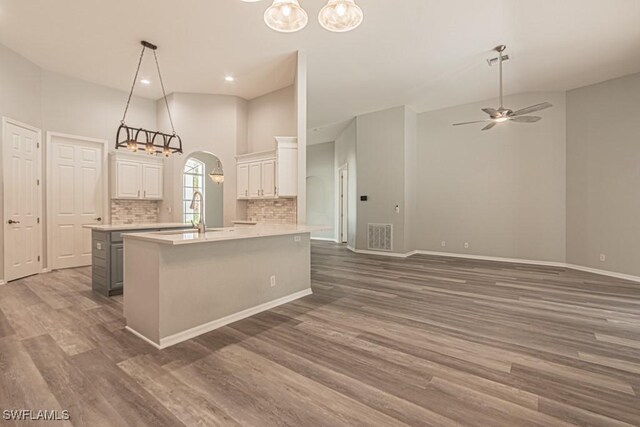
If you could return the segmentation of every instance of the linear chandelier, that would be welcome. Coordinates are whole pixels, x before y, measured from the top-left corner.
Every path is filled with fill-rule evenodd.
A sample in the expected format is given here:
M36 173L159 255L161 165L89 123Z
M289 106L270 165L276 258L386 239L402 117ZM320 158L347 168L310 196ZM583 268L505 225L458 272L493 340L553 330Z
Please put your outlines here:
M363 20L363 14L362 10L355 2L355 0L328 0L328 2L319 12L318 19L321 26L327 30L334 32L345 32L353 30L361 24ZM306 12L300 5L298 0L273 0L272 5L264 12L264 20L267 26L276 31L286 33L299 31L307 25L308 21L308 16ZM260 0L242 0L246 2L254 2Z
M117 131L115 149L126 148L136 153L139 148L144 149L149 155L161 154L167 157L173 153L183 153L181 138L176 134L164 86L156 53L157 46L148 42L143 40L141 41L142 49L133 82L125 108L123 116ZM141 128L134 128L126 125L125 120L135 87L145 51L148 47L153 53L165 104L173 134L168 134L158 131L153 131Z

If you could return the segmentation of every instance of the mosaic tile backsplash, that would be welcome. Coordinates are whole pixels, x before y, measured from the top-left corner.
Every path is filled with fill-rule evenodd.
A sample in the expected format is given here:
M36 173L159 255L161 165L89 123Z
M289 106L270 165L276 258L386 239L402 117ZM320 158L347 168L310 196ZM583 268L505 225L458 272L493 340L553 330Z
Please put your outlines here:
M297 208L296 199L276 199L274 200L249 200L247 203L247 219L250 221L258 221L270 224L294 224L297 222L296 217L296 210Z
M158 222L159 216L159 201L151 200L111 200L111 223L115 225L129 224L150 223Z

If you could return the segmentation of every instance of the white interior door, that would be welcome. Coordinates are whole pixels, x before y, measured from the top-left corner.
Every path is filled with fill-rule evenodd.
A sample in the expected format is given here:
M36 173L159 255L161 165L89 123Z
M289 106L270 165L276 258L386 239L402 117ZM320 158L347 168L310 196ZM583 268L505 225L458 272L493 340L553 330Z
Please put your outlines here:
M41 262L42 230L40 222L40 205L41 201L40 176L41 172L40 141L40 130L4 118L3 123L4 137L3 142L4 198L4 272L5 280L9 281L41 272Z
M54 269L91 265L91 230L83 227L85 225L102 223L105 215L104 188L104 143L93 140L53 134L49 134L48 195L49 253L51 257L47 265Z

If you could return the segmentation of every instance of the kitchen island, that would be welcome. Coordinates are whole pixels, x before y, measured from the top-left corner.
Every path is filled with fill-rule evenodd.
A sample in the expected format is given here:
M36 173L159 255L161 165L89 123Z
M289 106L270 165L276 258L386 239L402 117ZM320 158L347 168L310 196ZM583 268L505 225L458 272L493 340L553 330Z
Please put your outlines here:
M125 234L124 287L124 313L128 330L158 348L164 348L258 313L311 294L310 277L310 233L318 228L299 225L258 225L250 227L231 227L207 230L203 235L193 231L178 231Z

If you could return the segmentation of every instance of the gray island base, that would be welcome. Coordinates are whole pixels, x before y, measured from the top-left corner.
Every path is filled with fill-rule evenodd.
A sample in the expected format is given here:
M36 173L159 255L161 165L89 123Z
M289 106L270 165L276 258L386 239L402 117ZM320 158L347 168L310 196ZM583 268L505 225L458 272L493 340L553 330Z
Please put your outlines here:
M310 226L282 226L218 229L202 235L195 233L157 233L129 234L125 236L124 286L124 312L128 330L158 348L165 348L231 323L310 294Z

